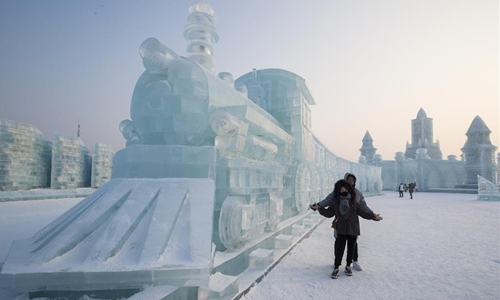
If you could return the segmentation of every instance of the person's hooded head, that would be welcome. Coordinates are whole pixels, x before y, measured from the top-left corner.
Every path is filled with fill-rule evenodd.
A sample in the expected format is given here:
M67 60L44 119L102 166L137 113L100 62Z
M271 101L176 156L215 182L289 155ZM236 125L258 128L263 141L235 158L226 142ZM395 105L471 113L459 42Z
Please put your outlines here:
M341 220L345 220L349 218L350 204L354 200L356 196L356 191L355 193L354 187L352 187L350 183L345 180L341 179L335 183L334 192L334 197L339 200L339 211L341 216Z
M356 195L356 193L353 187L348 181L341 179L336 182L334 188L334 197L338 197L354 199Z
M354 174L347 172L344 176L344 180L348 182L353 188L354 186L355 188L357 179L356 176Z

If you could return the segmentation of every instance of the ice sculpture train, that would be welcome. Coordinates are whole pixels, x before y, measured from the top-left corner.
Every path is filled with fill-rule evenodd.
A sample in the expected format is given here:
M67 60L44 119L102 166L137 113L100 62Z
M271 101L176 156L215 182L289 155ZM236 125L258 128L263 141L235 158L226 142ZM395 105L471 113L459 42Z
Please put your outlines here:
M367 194L380 192L382 186L380 168L350 162L336 156L321 143L311 130L311 116L309 106L315 104L303 78L289 71L278 69L253 70L234 81L230 73L224 72L214 76L214 46L218 39L215 27L215 13L207 2L192 4L184 34L188 42L188 57L182 57L154 38L145 39L139 49L146 70L137 81L131 101L131 120L124 120L119 127L128 145L115 155L112 180L29 239L14 242L0 273L1 285L23 291L140 289L145 285L206 286L211 274L218 273L235 276L249 266L249 253L260 248L271 250L277 246L278 234L290 233L292 225L304 222L309 204L327 195L336 180L347 171L357 173L360 188Z

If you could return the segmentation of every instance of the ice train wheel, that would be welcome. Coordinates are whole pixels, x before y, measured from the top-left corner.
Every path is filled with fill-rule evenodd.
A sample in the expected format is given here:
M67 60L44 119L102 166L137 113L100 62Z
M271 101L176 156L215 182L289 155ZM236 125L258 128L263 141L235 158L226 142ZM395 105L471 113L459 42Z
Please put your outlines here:
M222 244L227 248L232 248L232 249L241 247L248 238L249 232L248 230L243 229L243 218L249 216L243 216L244 213L247 207L244 197L234 196L230 196L225 199L221 208L219 220L219 234Z

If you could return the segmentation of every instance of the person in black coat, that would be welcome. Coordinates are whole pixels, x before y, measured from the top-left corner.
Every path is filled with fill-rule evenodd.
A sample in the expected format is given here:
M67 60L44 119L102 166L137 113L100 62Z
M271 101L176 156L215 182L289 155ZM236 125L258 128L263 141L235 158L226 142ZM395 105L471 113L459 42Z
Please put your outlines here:
M363 194L360 190L356 188L356 183L357 179L354 173L346 172L343 179L347 181L353 188L356 193L356 197L363 209L372 212L370 208L368 207ZM319 207L327 208L329 206L333 203L334 193L333 190L325 199L319 202L313 204L309 207L315 211L319 209ZM358 242L357 240L354 248L353 259L353 268L359 271L363 270L361 266L358 261ZM335 239L337 236L336 231L334 229L334 233Z
M413 199L413 192L416 186L416 183L409 183L408 185L408 189L410 197L410 199Z
M319 207L319 213L328 218L335 216L334 225L337 231L337 237L335 243L335 267L331 275L332 278L338 278L339 274L339 269L343 256L344 251L347 243L347 255L345 272L348 276L352 275L351 265L357 237L360 235L359 216L365 219L379 221L383 219L379 215L374 213L366 206L361 206L355 192L354 188L345 180L340 180L335 183L333 194L333 203L327 208Z

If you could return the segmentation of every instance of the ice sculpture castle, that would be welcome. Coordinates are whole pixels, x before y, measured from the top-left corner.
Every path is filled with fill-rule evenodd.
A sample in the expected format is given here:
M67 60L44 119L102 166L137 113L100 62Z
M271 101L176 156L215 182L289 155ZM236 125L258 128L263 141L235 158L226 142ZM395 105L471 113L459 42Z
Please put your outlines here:
M380 167L355 163L336 156L313 134L309 106L316 104L302 77L282 69L253 70L234 81L230 73L224 72L214 75L214 48L218 38L215 13L211 5L205 2L196 2L190 6L188 20L183 34L188 42L187 57L182 57L155 38L146 39L139 48L145 69L137 82L132 96L130 120L125 120L119 125L128 147L116 153L110 181L29 239L14 242L0 273L0 285L20 291L92 291L115 290L117 296L147 293L148 287L161 289L165 296L161 299L180 298L217 299L231 296L252 283L254 274L262 274L319 221L307 209L309 204L325 197L331 190L335 181L349 171L357 174L359 188L367 195L380 193L382 186Z
M447 160L443 160L440 148L439 141L433 142L433 131L432 118L428 118L426 113L422 108L418 111L416 119L412 119L412 144L407 143L405 152L397 152L394 160L383 160L374 147L372 138L367 130L362 142L360 162L382 167L382 177L385 190L394 190L401 183L417 182L418 191L478 192L478 175L483 182L487 181L496 186L498 175L499 165L495 165L495 151L497 147L492 144L490 138L491 131L479 116L475 117L466 133L467 139L462 149L463 159L458 161L456 155L449 155Z

